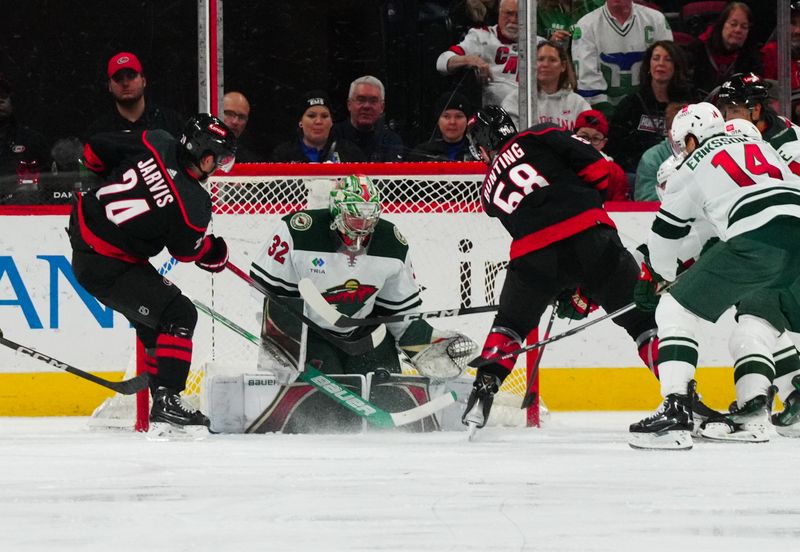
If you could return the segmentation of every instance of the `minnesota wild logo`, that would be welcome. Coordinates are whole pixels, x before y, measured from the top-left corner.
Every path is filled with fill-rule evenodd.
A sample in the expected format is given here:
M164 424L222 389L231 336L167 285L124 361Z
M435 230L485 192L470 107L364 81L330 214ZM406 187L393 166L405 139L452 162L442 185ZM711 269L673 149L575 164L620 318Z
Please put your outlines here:
M378 289L376 286L361 283L355 279L348 279L344 284L332 287L322 292L327 302L335 306L340 313L350 316L358 312L369 299L371 297L377 293Z
M308 230L311 226L313 221L311 217L306 213L302 212L298 212L292 216L289 222L291 227L298 231L303 231Z

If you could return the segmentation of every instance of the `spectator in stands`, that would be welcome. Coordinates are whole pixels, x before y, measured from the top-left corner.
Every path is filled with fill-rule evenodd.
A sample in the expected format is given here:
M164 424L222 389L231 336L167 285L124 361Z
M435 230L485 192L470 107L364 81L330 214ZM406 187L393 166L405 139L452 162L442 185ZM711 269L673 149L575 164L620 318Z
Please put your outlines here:
M575 123L575 136L583 139L594 147L609 161L610 171L608 187L606 191L606 201L624 201L630 198L630 187L628 179L619 165L609 156L602 152L608 141L609 124L603 113L597 110L588 110L579 114Z
M800 89L800 0L792 0L790 5L791 9L790 31L791 49L791 62L790 66L791 88L794 96ZM774 80L778 80L777 46L777 42L773 40L765 45L761 50L763 69L763 77L767 79ZM793 100L792 107L792 119L795 124L800 120L798 116L800 109L800 102Z
M606 0L538 0L537 17L537 34L557 44L568 51L570 46L570 41L575 24L578 20L589 12L602 6Z
M450 5L448 11L448 18L453 31L452 40L460 41L471 28L496 25L498 21L498 0L454 0Z
M621 99L634 91L639 84L640 66L645 50L655 42L661 40L672 40L672 33L662 12L635 3L631 0L607 0L604 5L581 18L576 25L573 33L572 56L577 68L578 92L595 108L610 116Z
M588 102L583 98L574 92L576 81L572 64L567 53L557 43L550 41L540 42L537 48L537 86L538 90L537 105L538 123L550 122L570 130L574 130L575 120L579 113L590 109ZM507 97L502 106L509 114L519 129L518 103L519 99L518 88Z
M694 87L701 97L708 97L715 88L730 78L732 74L751 72L761 75L763 70L760 54L751 37L750 32L754 24L753 16L749 7L741 2L729 2L716 20L699 38L699 41L689 46L690 62L693 72Z
M367 162L392 162L401 161L403 156L403 143L400 136L387 127L383 118L385 106L385 91L383 83L375 77L367 75L358 78L351 83L348 95L347 106L349 113L349 118L334 125L332 133L334 138L337 142L344 140L354 143L363 153Z
M262 161L263 160L244 143L246 140L246 134L243 141L243 136L249 120L250 112L250 105L248 100L241 92L235 91L229 91L223 97L223 122L229 127L236 137L238 141L238 145L236 155L236 163L250 163Z
M48 148L43 135L19 123L15 115L12 99L12 87L4 75L0 74L0 204L13 203L29 203L37 201L41 172L50 170L50 161Z
M636 170L636 175L633 196L634 201L658 201L658 196L656 189L658 182L656 177L659 167L669 156L673 154L671 142L668 136L674 116L687 104L680 102L670 102L665 109L665 120L667 136L657 144L646 150L642 155Z
M609 152L627 173L634 173L643 152L661 142L666 135L666 120L665 111L669 101L682 101L688 103L691 99L687 65L683 51L673 41L658 41L649 47L645 53L640 69L639 81L641 85L637 92L622 99L617 107L611 120L611 133L609 137Z
M465 68L475 71L482 88L482 105L501 105L506 96L517 88L517 73L518 57L517 53L518 25L518 13L517 0L500 0L498 24L487 27L470 29L462 41L440 54L436 62L436 68L443 75L452 74Z
M467 122L472 113L469 101L464 95L457 92L445 92L437 100L434 107L434 113L437 119L437 125L434 138L416 146L409 155L408 161L467 161L474 160L469 150L469 145L465 137Z
M180 136L184 125L183 119L173 110L156 105L152 102L146 101L144 93L147 83L140 60L131 52L120 52L109 59L107 67L108 89L114 100L114 107L92 123L83 136L84 141L96 133L110 131L138 131L148 129L164 129L174 136Z
M270 162L361 162L365 161L364 153L353 143L344 139L334 139L331 132L333 125L331 111L331 104L327 94L320 90L314 90L304 94L299 107L299 118L297 136L291 140L277 146L270 156Z

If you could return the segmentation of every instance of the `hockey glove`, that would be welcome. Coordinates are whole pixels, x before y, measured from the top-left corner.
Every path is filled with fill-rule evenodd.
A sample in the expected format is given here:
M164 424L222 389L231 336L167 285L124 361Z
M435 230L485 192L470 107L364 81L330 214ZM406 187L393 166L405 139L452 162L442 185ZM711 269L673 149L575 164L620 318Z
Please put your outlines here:
M419 373L434 380L448 380L460 376L467 367L467 363L474 355L478 348L477 344L465 335L455 332L434 330L430 345L411 357L412 362Z
M220 272L225 269L228 259L228 248L223 238L212 235L206 235L202 248L205 252L195 263L198 267L209 272L216 273Z
M581 291L580 286L573 291L567 290L563 292L557 297L556 312L558 317L564 319L581 320L586 318L589 314L597 309L597 305L593 303L591 299Z
M647 262L642 262L639 278L634 287L634 298L637 308L643 311L650 312L655 310L660 299L658 294L659 286L666 281L654 271Z

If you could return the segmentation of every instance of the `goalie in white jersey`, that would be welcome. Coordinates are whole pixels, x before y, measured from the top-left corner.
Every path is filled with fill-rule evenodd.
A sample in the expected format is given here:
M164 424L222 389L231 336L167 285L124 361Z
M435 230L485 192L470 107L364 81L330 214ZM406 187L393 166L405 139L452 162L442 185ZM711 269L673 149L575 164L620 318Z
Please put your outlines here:
M699 258L698 262L677 281L661 299L655 313L661 339L659 349L661 390L665 400L656 413L631 426L631 446L638 448L691 448L691 404L695 386L693 379L698 357L697 326L700 319L715 322L730 306L739 305L742 312L729 343L734 362L738 410L751 414L750 418L766 424L771 403L771 383L774 376L772 353L782 330L800 331L800 252L800 181L764 142L744 136L727 136L721 113L709 103L686 106L674 119L671 133L677 154L687 157L667 183L665 196L648 238L649 264L643 264L639 290L653 290L656 284L675 280L680 243L696 221L707 220L722 240ZM637 293L637 304L642 302L643 293Z
M298 282L304 278L309 278L327 301L341 313L353 318L411 313L421 305L420 291L415 279L407 241L395 225L381 218L380 195L374 183L365 175L352 175L341 180L331 192L329 208L301 211L285 216L251 267L251 276L277 295L290 298L299 298ZM308 361L327 374L365 374L381 368L393 374L401 371L397 347L408 357L422 375L438 379L447 379L458 376L477 347L469 338L458 333L435 330L425 321L387 323L389 333L384 341L371 353L357 357L348 356L282 313L266 299L264 309L262 336L278 341L295 355L300 367ZM310 311L306 315L330 331L346 334L349 330L332 325L317 313Z

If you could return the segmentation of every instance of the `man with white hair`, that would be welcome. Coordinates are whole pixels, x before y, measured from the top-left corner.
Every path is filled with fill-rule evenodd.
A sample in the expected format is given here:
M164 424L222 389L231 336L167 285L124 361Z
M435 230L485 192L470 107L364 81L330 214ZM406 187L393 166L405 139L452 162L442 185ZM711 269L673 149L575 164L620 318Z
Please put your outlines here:
M640 309L655 308L659 335L659 368L663 405L652 415L630 426L630 444L633 448L666 449L691 449L692 405L695 389L694 374L698 359L698 327L700 319L715 322L730 306L739 305L738 323L730 338L730 351L733 357L737 402L731 414L706 422L702 436L725 439L740 431L758 437L767 433L775 365L772 355L781 331L799 332L800 323L800 247L795 239L800 229L800 181L768 144L745 135L727 135L722 114L712 104L700 103L684 107L674 119L671 134L677 156L686 158L667 183L665 194L648 239L649 258L644 261L634 296ZM699 258L693 266L675 282L681 241L700 220L710 222L721 240ZM674 280L674 285L656 301L656 292Z
M404 145L400 136L386 126L383 116L385 107L385 89L383 83L374 76L366 75L356 79L351 83L348 94L347 107L350 115L348 119L337 123L333 126L332 133L334 140L347 140L356 144L364 153L368 162L393 162L402 161Z
M465 68L473 68L482 86L482 105L501 105L506 96L517 88L518 49L517 44L519 30L518 19L518 0L502 0L499 6L498 21L496 25L470 29L462 41L440 54L436 62L436 68L442 75L448 75Z

